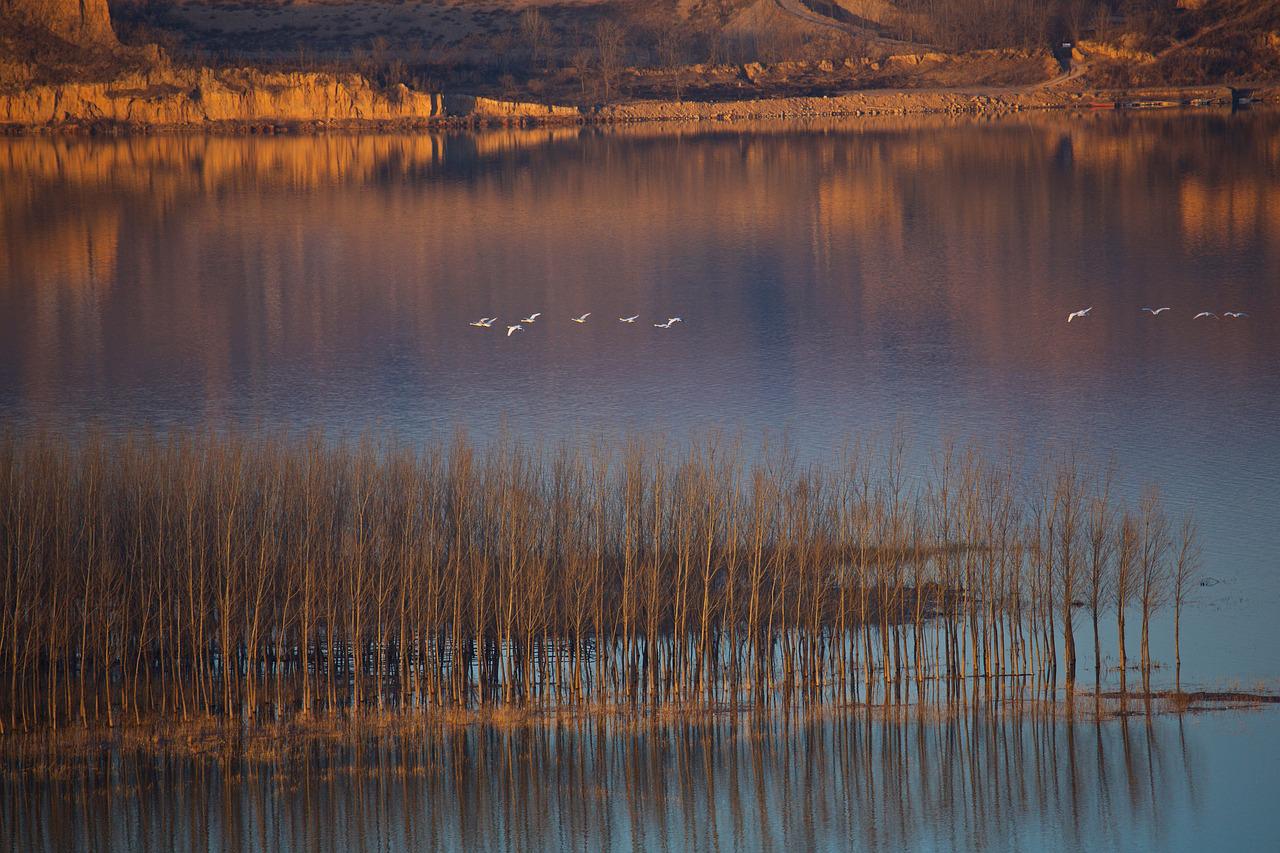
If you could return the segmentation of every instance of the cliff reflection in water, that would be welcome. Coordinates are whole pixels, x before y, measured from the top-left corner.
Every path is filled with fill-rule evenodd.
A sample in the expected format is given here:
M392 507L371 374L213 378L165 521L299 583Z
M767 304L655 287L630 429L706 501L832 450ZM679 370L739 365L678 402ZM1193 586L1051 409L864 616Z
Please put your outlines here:
M1206 725L1165 717L1084 724L1031 716L1004 717L977 711L939 720L878 718L856 712L804 722L780 719L640 724L576 721L548 727L431 729L418 738L367 742L357 747L312 746L286 761L140 758L126 754L51 782L32 775L4 781L3 837L20 849L255 850L574 849L578 850L1111 849L1166 849L1194 843L1203 821L1221 821L1199 790L1219 782L1230 797L1221 760L1202 761ZM1222 827L1216 838L1247 837L1253 827Z
M767 387L779 370L801 396L826 383L830 368L875 366L906 351L982 368L1007 381L1029 370L1040 381L1086 376L1133 360L1217 364L1230 376L1276 350L1266 317L1280 300L1270 283L1280 275L1280 138L1277 115L1041 116L980 127L944 120L726 129L546 130L407 137L52 139L0 139L0 404L31 416L99 412L108 398L120 420L199 420L207 415L342 422L412 405L414 415L442 425L475 411L459 405L459 381L493 376L513 409L557 389L543 375L551 365L600 391L623 375L627 391L659 391L675 365L698 361L708 380L731 369L739 382ZM1151 298L1187 310L1249 308L1259 320L1186 347L1182 334L1152 334L1135 310ZM657 317L684 312L694 324L660 343L589 329L573 340L550 323L589 310L605 321L615 312ZM467 328L464 321L495 312L506 318L543 310L544 323L515 350ZM1089 347L1067 346L1063 306L1098 305ZM334 401L332 388L343 385L359 398ZM483 403L476 420L484 422L497 408Z

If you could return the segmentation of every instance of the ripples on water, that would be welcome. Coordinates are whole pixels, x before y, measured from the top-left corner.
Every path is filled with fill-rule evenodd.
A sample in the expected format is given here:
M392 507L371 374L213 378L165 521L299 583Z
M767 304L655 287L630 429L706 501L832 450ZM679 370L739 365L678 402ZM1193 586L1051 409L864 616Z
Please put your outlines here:
M1184 624L1184 679L1211 684L1280 679L1280 552L1274 539L1280 491L1280 115L1175 114L1037 115L981 124L948 119L710 128L567 129L405 137L0 139L0 420L77 427L91 418L110 427L233 424L356 430L373 424L412 436L442 435L461 425L483 439L504 423L517 435L547 441L632 428L681 436L712 425L754 434L785 429L805 457L827 458L848 434L907 423L918 466L947 434L1026 452L1057 441L1117 459L1125 482L1159 481L1174 512L1192 508L1202 520L1207 573L1222 583L1199 591ZM6 793L6 825L53 848L69 833L152 846L221 846L224 831L248 846L413 847L438 839L459 847L692 847L953 846L1036 847L1041 839L1103 847L1174 847L1206 828L1243 843L1280 837L1222 755L1275 767L1274 716L1196 723L1187 750L1179 720L1094 729L981 722L955 727L876 725L854 751L835 745L859 727L827 723L799 736L755 741L715 728L645 734L637 746L616 733L466 734L432 747L451 770L417 776L392 764L355 787L343 772L277 784L273 768L168 766L143 772L145 798L41 788L39 810ZM545 316L515 338L466 326L482 314L516 319L534 310ZM1198 310L1248 310L1247 321L1190 321ZM646 321L675 315L686 323L659 331ZM1154 302L1174 309L1155 320L1137 310ZM389 814L400 837L371 836ZM1068 326L1065 313L1090 304L1092 315ZM842 754L871 768L846 773ZM640 312L634 328L612 319Z

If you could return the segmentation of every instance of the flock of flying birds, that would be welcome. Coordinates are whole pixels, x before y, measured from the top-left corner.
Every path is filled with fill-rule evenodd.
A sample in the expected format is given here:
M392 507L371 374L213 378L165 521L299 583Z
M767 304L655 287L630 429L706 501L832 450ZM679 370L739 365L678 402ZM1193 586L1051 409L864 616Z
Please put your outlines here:
M1071 322L1075 319L1087 317L1094 308L1090 307L1071 312L1067 316L1067 323ZM1249 318L1249 313L1237 311L1226 311L1220 316L1235 319ZM1156 308L1144 307L1139 310L1158 317L1162 312L1172 310L1167 306ZM1219 314L1208 311L1202 311L1193 317L1193 319L1220 319Z
M524 318L517 324L507 326L506 334L508 338L517 331L523 331L526 324L532 325L536 322L538 317L542 316L542 312L535 312ZM478 320L470 323L469 326L486 329L491 328L497 317L483 317ZM672 317L661 323L653 323L654 328L670 329L674 324L683 322L680 317ZM592 313L588 312L576 317L570 317L571 321L580 324L585 324ZM638 320L640 315L633 315L628 317L619 317L618 322L632 324Z
M524 318L519 323L506 326L506 334L508 338L517 331L523 331L526 323L532 326L543 313L535 312ZM1087 317L1094 307L1090 307L1070 312L1067 316L1067 323ZM478 320L470 323L469 326L486 329L491 328L497 317L483 317ZM681 317L670 317L665 322L651 324L656 328L670 329L674 324L682 322ZM1140 311L1156 316L1172 309L1167 306L1157 308L1143 307ZM1249 313L1238 311L1226 311L1220 316L1235 319L1249 318ZM1193 319L1220 319L1219 314L1208 311L1202 311L1194 315ZM588 312L576 317L570 317L571 321L580 324L585 324L592 313ZM619 317L618 322L631 324L637 321L640 315L633 315L628 317Z

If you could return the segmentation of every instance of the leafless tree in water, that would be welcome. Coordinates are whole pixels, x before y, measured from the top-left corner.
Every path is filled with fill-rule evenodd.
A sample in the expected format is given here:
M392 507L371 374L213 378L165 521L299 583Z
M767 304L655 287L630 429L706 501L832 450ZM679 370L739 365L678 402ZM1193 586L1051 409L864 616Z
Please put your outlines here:
M1092 615L1097 670L1098 620L1107 606L1116 612L1122 680L1127 612L1140 611L1143 674L1152 668L1149 625L1156 608L1173 601L1175 660L1180 660L1181 612L1200 564L1194 523L1183 523L1172 555L1167 521L1154 490L1129 510L1112 497L1110 472L1092 477L1069 456L1024 474L1012 460L947 441L924 472L910 472L904 433L847 442L832 464L802 463L785 438L748 453L737 438L712 433L682 443L640 436L542 448L503 434L481 449L463 436L415 447L395 438L219 432L66 437L37 430L0 436L0 723L6 731L214 715L250 722L287 716L476 706L810 704L833 700L899 701L904 687L980 682L990 693L1029 675L1051 684L1061 639L1069 680L1075 673L1074 607L1081 598Z

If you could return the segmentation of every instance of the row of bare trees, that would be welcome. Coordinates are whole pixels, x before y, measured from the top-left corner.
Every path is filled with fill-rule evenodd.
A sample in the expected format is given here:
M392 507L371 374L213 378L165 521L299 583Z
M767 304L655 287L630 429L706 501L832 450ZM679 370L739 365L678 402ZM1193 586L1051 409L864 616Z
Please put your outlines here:
M950 50L1022 47L1040 47L1050 43L1090 38L1106 41L1122 35L1132 36L1140 43L1164 43L1189 22L1183 20L1188 10L1204 4L1184 3L1173 0L898 0L899 15L889 21L889 28L907 38L929 42Z
M934 44L948 50L967 50L1015 47L1041 47L1047 42L1057 0L903 0L898 5L902 13L894 28L908 38Z
M908 472L903 438L851 442L827 465L802 464L784 443L743 452L740 442L713 435L674 445L640 437L538 448L504 436L479 449L462 437L418 447L385 435L334 441L323 436L205 433L64 436L29 431L0 437L0 711L0 725L18 729L211 714L247 719L336 711L486 704L691 703L856 700L913 681L1041 677L1075 679L1077 613L1092 617L1095 671L1102 669L1098 621L1115 615L1121 666L1126 666L1126 620L1138 619L1142 668L1150 668L1149 626L1153 612L1171 602L1179 615L1198 564L1192 523L1173 534L1154 490L1130 509L1115 498L1110 480L1063 456L1030 473L970 448L943 447L924 470Z

